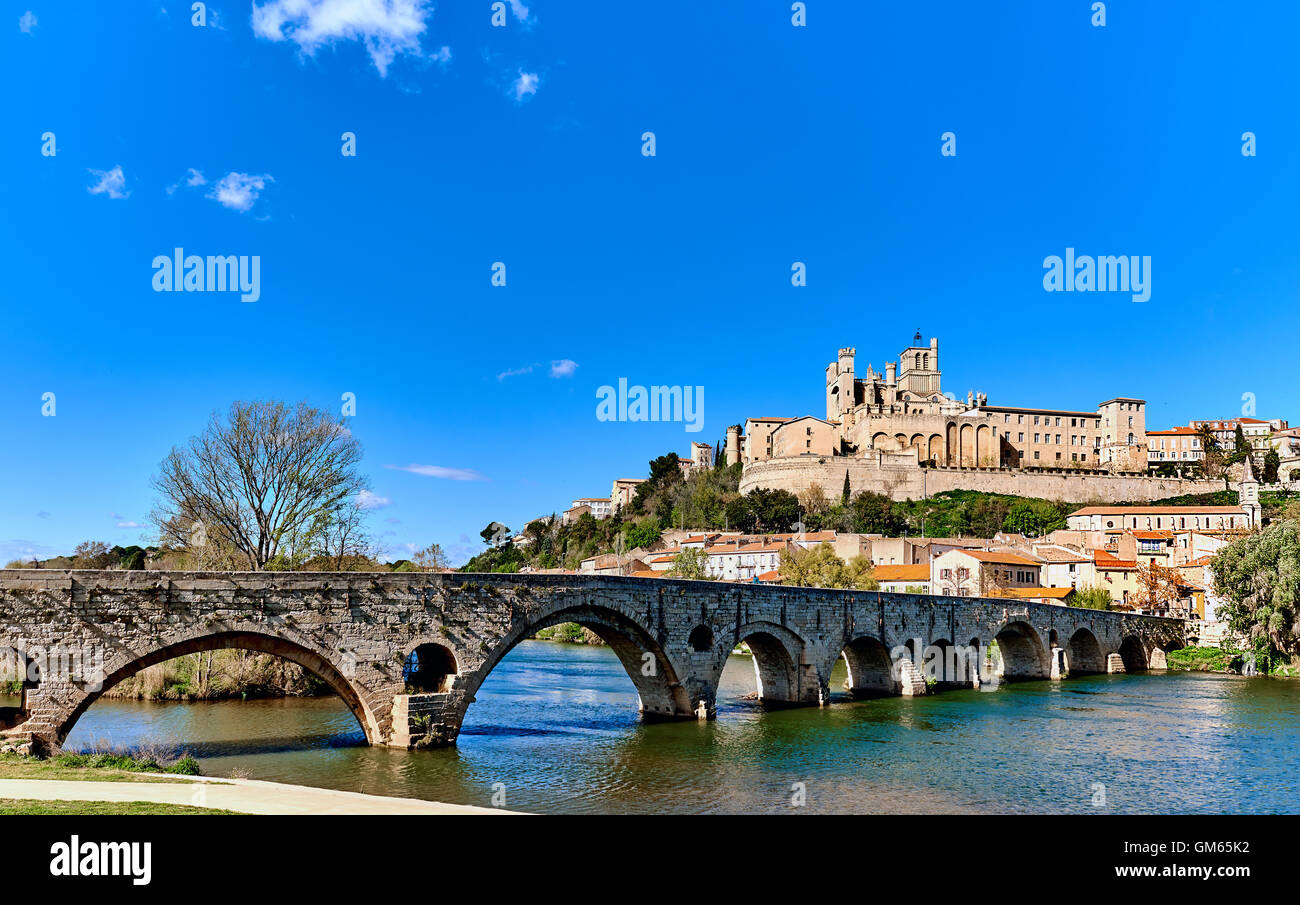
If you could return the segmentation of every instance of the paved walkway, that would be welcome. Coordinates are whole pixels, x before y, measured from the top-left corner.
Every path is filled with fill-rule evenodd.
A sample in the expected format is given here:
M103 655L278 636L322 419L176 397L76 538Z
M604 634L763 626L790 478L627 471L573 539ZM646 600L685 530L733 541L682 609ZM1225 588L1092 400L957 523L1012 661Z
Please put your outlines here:
M253 780L195 778L197 782L124 782L0 779L0 798L19 799L122 802L143 801L215 808L253 814L316 814L349 815L378 814L497 815L513 813L502 809L457 805L407 798L397 798Z

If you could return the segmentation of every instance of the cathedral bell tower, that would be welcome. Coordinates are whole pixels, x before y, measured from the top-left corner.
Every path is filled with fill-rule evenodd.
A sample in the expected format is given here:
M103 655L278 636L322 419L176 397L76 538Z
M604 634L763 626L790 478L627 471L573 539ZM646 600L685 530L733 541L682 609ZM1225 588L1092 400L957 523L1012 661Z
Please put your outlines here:
M1251 458L1248 454L1242 464L1243 469L1241 482L1238 484L1239 504L1249 517L1251 527L1257 529L1261 527L1262 517L1262 509L1259 499L1259 483L1255 475Z

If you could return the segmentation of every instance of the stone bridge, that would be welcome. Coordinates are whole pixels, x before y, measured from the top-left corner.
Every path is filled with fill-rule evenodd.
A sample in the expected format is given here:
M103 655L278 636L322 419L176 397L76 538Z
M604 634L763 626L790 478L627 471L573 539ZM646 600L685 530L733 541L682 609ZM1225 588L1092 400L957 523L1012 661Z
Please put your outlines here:
M641 713L648 719L712 718L721 671L732 651L743 642L752 651L759 696L767 706L829 704L831 670L842 657L848 669L843 689L855 697L915 693L941 687L1162 667L1165 651L1184 646L1182 621L1014 601L610 576L434 573L229 573L110 571L0 570L0 645L24 676L21 706L7 710L0 727L46 751L59 747L80 716L106 689L151 665L185 654L221 648L242 648L279 655L314 673L336 691L355 715L370 743L401 747L452 744L483 680L518 642L551 625L573 621L597 633L620 658L639 695ZM961 669L964 650L984 671Z

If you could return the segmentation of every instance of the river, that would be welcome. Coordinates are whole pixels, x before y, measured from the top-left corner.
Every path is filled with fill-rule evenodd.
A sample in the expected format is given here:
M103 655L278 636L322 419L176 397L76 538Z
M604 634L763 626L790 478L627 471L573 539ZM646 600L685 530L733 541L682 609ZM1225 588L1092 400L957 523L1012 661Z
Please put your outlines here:
M733 655L723 675L716 722L640 723L633 686L611 651L601 648L529 640L512 651L481 687L455 748L412 752L367 747L352 715L337 698L182 704L99 700L83 715L66 743L73 750L99 743L123 748L156 743L195 754L207 773L477 805L492 804L495 789L509 809L535 812L628 813L833 812L872 813L1295 813L1300 808L1300 685L1294 681L1194 673L1150 673L1009 684L991 693L965 689L921 697L839 702L830 707L769 710L744 697L756 687L750 659Z

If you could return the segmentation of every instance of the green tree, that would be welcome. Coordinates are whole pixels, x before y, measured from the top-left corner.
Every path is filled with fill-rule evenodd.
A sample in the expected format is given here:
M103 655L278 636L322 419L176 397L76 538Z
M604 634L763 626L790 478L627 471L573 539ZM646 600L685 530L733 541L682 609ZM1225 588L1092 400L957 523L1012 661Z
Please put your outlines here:
M1040 536L1066 526L1067 520L1063 511L1055 505L1046 500L1018 500L1011 504L1003 525L1004 530L1029 536Z
M1266 484L1273 484L1278 482L1281 462L1279 452L1274 448L1270 448L1264 456L1264 462L1263 473L1261 477L1261 481Z
M660 526L653 520L647 519L637 523L625 523L626 546L630 549L641 547L648 547L658 541L662 533Z
M847 564L835 554L833 548L827 543L822 543L808 549L797 547L781 550L778 572L783 584L801 587L836 588L851 588L867 590L879 589L879 583L873 578L870 559L857 555Z
M876 533L886 536L899 536L907 526L907 522L903 514L888 496L868 491L861 491L852 498L851 505L853 530L857 533Z
M711 580L706 573L707 556L702 549L692 547L682 550L674 559L671 567L667 574L674 578L698 580Z
M1256 647L1265 647L1290 657L1300 655L1300 557L1300 522L1287 518L1232 543L1217 553L1211 564L1217 590L1227 600L1216 609L1234 632Z
M846 467L842 490L841 505L846 507L850 504L851 496L849 471Z
M1246 439L1241 424L1238 424L1235 429L1234 442L1234 450L1229 459L1229 464L1234 464L1242 462L1250 455L1252 449L1249 443Z
M800 508L798 499L788 491L759 488L746 495L746 501L758 528L765 531L782 532L790 530L794 523L799 520Z
M1204 423L1198 429L1198 438L1203 452L1202 469L1207 478L1216 478L1222 473L1225 462L1225 458L1216 435L1209 423Z
M1110 593L1104 588L1096 586L1080 586L1076 590L1069 606L1098 610L1107 610L1111 609L1112 599Z

